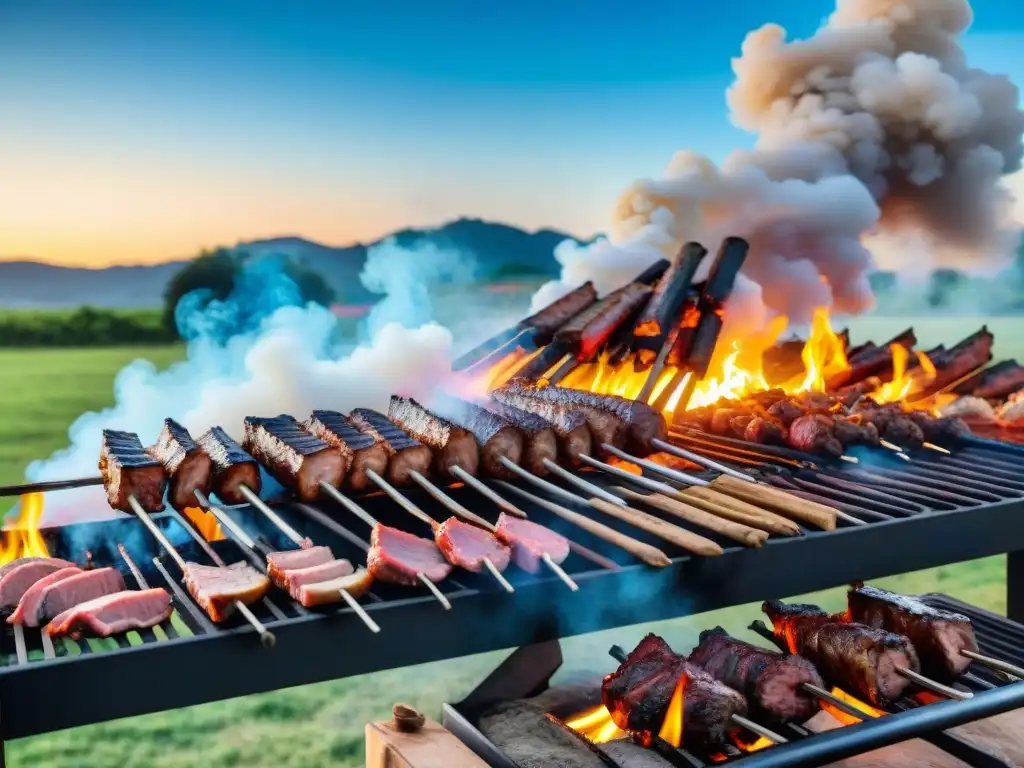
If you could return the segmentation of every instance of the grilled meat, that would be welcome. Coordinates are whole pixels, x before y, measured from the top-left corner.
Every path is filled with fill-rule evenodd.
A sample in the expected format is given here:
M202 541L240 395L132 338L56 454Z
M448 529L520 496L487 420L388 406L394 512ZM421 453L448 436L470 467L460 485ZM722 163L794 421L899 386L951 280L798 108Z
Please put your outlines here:
M320 496L322 482L334 487L340 487L345 471L345 462L339 450L330 444L313 436L304 430L292 416L280 415L276 417L246 417L244 447L282 485L291 490L303 501L314 501Z
M920 445L925 439L923 431L898 404L879 406L871 404L856 408L855 413L875 426L881 438L904 447L915 447Z
M646 734L656 734L662 725L677 685L683 685L683 738L685 747L699 749L712 747L724 743L732 715L746 715L747 705L742 695L719 682L701 668L672 651L664 640L654 635L647 635L616 671L605 678L602 687L602 699L614 722L624 730Z
M637 283L632 283L615 291L582 311L567 322L554 335L554 341L563 344L574 352L580 360L588 360L594 357L615 331L646 301L652 292L650 286Z
M102 433L102 442L99 465L109 505L116 510L133 513L128 497L134 497L146 512L158 512L164 509L163 500L167 479L163 466L146 452L138 436L134 433L105 429Z
M217 497L226 504L235 505L248 503L240 488L245 487L258 495L262 488L259 464L219 426L214 426L198 439L197 444L210 458L213 464L213 475L212 488Z
M778 445L783 446L788 444L788 430L779 420L767 417L755 416L746 423L743 433L743 439L765 445Z
M490 476L505 479L514 479L515 475L505 467L501 461L503 457L518 465L522 459L524 444L523 434L509 422L496 414L480 406L458 398L439 395L432 401L436 412L449 422L471 434L479 445L480 463L484 471ZM398 398L392 398L393 403Z
M865 699L875 706L883 706L899 697L908 686L910 682L897 671L904 668L919 673L920 665L914 646L903 636L859 624L837 622L815 606L784 604L780 601L768 601L761 606L772 622L775 633L785 639L790 652L805 657L829 680Z
M334 555L328 546L309 546L294 550L290 550L267 553L267 574L273 583L288 592L287 579L287 573L294 570L310 568L334 561Z
M192 438L188 431L180 424L172 419L166 418L161 432L155 444L147 450L148 454L160 463L169 477L168 499L173 507L180 510L197 503L196 490L206 494L210 492L212 482L213 466L212 460Z
M133 630L149 628L169 619L173 610L170 594L161 587L139 591L122 591L102 596L74 606L55 617L46 628L51 636L70 636L76 639L82 636L103 638Z
M410 586L415 586L420 582L418 577L421 573L435 583L442 581L451 573L452 568L434 542L394 528L377 524L373 529L367 559L368 567L373 576L382 581Z
M959 396L969 395L986 400L1001 400L1024 387L1024 367L1015 360L1007 360L996 364L968 378L955 387L952 392Z
M248 605L255 603L265 596L271 585L270 580L247 563L241 561L223 567L209 566L187 562L184 571L184 580L191 595L214 622L221 622L230 616L233 611L236 601Z
M325 581L318 581L301 585L292 594L293 598L306 608L338 602L342 599L341 592L343 591L357 598L365 594L373 584L373 577L371 573L362 567L351 573Z
M507 386L493 393L487 407L515 424L520 417L516 413L528 414L542 419L551 425L559 439L559 452L558 459L561 464L575 468L583 465L578 456L590 456L593 446L593 442L587 418L583 413L568 406L531 397L529 388L518 386Z
M965 439L971 436L971 430L959 417L950 416L935 417L926 412L920 411L912 411L907 414L907 418L915 424L921 431L926 441L933 442Z
M342 559L335 559L325 563L305 568L286 570L282 583L278 586L298 600L298 592L302 587L339 579L353 574L356 570L348 560Z
M824 414L810 413L796 419L789 428L789 442L792 447L805 452L812 453L822 452L837 457L843 454L843 444L836 438L834 428L834 420Z
M910 640L919 655L922 669L927 676L945 682L951 682L966 671L972 661L960 653L964 650L978 652L978 646L970 620L965 616L933 608L918 600L873 587L858 585L848 593L848 619L858 623L904 636Z
M449 563L473 572L480 573L485 567L484 560L489 560L499 572L507 569L511 556L511 548L502 542L492 533L476 526L461 522L454 516L444 521L435 531L435 542Z
M877 428L872 422L864 420L856 414L850 417L833 416L833 425L835 437L844 445L861 444L875 446L880 445L880 436Z
M390 401L388 416L393 422L411 436L429 447L434 453L434 469L443 477L450 477L452 468L457 466L473 476L477 474L480 461L480 451L475 437L470 431L436 415L411 398L392 396Z
M0 579L0 610L8 610L16 607L19 603L26 591L41 579L51 574L75 566L70 562L53 558L41 558L31 558L5 573Z
M486 409L513 426L519 431L523 439L522 465L529 471L538 476L544 476L550 473L543 460L558 461L559 455L559 439L553 424L538 415L491 400L485 404ZM585 421L580 417L581 428L586 431ZM586 437L589 442L589 432L586 432Z
M566 294L524 320L520 323L521 327L533 329L534 342L539 345L548 344L556 332L572 318L597 301L597 292L592 282L588 281L582 285Z
M41 626L65 611L87 601L126 589L122 576L115 568L101 568L74 574L62 579L52 581L43 589L34 614L23 612L20 624L32 627Z
M351 424L345 416L335 411L321 410L314 410L311 415L302 425L311 434L338 449L341 453L346 465L344 480L345 488L358 493L375 487L365 471L371 470L381 476L385 475L389 454L385 445L370 434L361 431Z
M969 336L951 348L935 356L932 361L937 372L935 379L927 384L926 391L931 392L938 391L966 376L989 362L992 357L993 336L984 325L980 330Z
M34 582L22 595L14 611L7 619L8 624L19 624L26 625L26 617L35 617L38 612L39 605L48 587L52 584L83 572L83 570L73 565L68 566L53 572Z
M513 560L518 567L530 573L538 573L544 554L557 564L561 564L568 556L570 551L569 542L564 537L549 529L533 522L512 516L502 512L499 516L496 526L495 535L503 543L511 548Z
M701 632L698 645L689 655L689 661L701 667L720 682L743 694L752 707L775 718L800 722L812 716L818 709L817 699L802 689L804 683L822 687L823 683L815 667L803 657L772 652L733 638L721 627Z
M388 456L386 481L397 486L408 486L411 482L410 472L417 472L425 476L430 474L433 456L430 448L412 437L389 420L387 416L373 410L361 408L352 411L349 416L349 422L359 431L371 437L384 448Z

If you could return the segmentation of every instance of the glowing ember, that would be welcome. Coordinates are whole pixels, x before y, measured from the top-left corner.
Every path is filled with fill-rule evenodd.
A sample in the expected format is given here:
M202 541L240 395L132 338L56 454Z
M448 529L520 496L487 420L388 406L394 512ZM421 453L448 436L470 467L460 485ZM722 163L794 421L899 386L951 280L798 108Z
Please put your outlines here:
M615 725L607 708L601 705L579 715L565 722L565 725L586 738L593 743L604 743L618 739L624 738L627 734Z
M641 476L643 472L640 466L613 456L607 459L607 463L624 471L634 475Z
M0 540L0 565L21 557L48 557L49 553L46 543L39 531L39 524L43 516L45 495L39 492L21 495L17 516L12 520L6 521Z
M185 507L184 514L187 518L207 541L218 541L226 538L215 516L211 513L197 507Z
M879 717L886 715L884 711L875 708L837 687L833 687L830 694L854 708L865 713L866 717L863 719L868 719L872 716ZM853 725L863 721L843 711L826 701L822 701L820 706L834 718L845 725Z
M765 737L760 736L753 740L746 740L746 732L741 730L737 730L730 733L731 739L738 749L745 752L756 752L776 745L773 741Z

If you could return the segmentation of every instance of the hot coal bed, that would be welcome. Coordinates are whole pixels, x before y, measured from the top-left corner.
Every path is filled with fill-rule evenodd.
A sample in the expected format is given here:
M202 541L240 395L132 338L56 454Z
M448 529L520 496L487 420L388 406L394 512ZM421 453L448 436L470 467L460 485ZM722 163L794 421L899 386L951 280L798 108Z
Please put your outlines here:
M182 572L141 519L131 517L44 530L50 556L119 569L129 587L168 589L175 608L173 619L156 627L103 640L53 640L37 630L6 625L0 642L0 735L9 739L249 694L500 649L523 647L513 660L542 655L558 638L687 615L1008 552L1007 597L1009 619L1024 621L1024 447L967 437L901 451L866 446L838 457L760 445L717 435L676 434L668 438L680 456L692 452L700 461L663 466L590 463L567 477L552 472L545 487L527 481L493 487L536 522L562 534L574 543L560 576L552 570L505 570L506 585L487 572L459 571L435 585L407 587L375 582L358 610L343 603L306 609L278 589L222 623L213 623L182 585ZM621 485L669 495L731 478L742 484L752 480L835 510L834 530L797 522L795 535L771 536L754 548L651 504L648 519L703 537L719 556L696 556L683 539L658 534L658 525L602 514L603 536L579 524L579 510L595 500L621 500ZM278 498L271 512L248 505L221 508L221 537L209 541L178 511L154 513L151 520L186 561L212 565L244 561L265 573L267 553L294 548L305 536L355 564L365 563L370 535L367 518L329 496L311 505ZM686 248L672 273L666 261L639 277L633 285L648 286L674 280L684 287L652 292L677 302L654 315L684 318L675 331L640 345L649 369L660 375L670 350L695 382L706 370L722 325L721 306L743 261L743 244L730 240L720 252L706 282L690 288L692 262L706 254ZM652 322L635 298L653 291L638 289L572 309L577 328L563 320L555 328L528 321L478 349L461 368L485 367L524 340L531 347L550 342L528 366L550 379L599 354L618 354L633 344L623 331ZM885 738L919 736L896 725L912 714L929 727L950 728L964 711L976 718L1024 705L1024 687L1012 686L979 694L946 719L950 704L938 704L885 720ZM413 519L387 494L356 497L359 506L380 523L430 537L430 527ZM451 500L493 524L502 509L468 485L445 487ZM421 488L401 489L407 500L439 521L450 516L452 508ZM656 568L609 537L608 529L664 556ZM117 695L53 698L53 690L108 691L114 685ZM781 759L778 746L744 760ZM993 644L992 654L1013 661L1013 651ZM806 743L822 744L840 735L816 737ZM798 752L793 765L815 764ZM522 698L526 689L491 699ZM868 737L857 749L879 746Z

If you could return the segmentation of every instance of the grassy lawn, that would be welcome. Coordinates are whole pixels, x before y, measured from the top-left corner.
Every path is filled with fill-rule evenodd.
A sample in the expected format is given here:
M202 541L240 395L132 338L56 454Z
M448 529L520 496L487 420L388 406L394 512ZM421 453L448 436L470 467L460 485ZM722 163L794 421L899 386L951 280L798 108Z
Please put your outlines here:
M441 702L460 699L506 655L500 652L270 693L26 739L8 745L8 766L46 768L73 765L77 768L185 768L189 766L359 766L363 764L362 728L366 720L386 718L394 701L406 701L438 717ZM111 379L120 366L140 356L163 366L181 355L180 349L167 347L150 349L120 349L0 351L0 483L18 482L28 462L65 445L67 426L81 411L99 409L112 402ZM581 667L604 671L612 666L605 652L612 642L630 646L646 631L658 631L683 650L694 644L698 630L719 624L737 632L760 614L757 604L691 618L598 633L565 641L566 671ZM941 591L997 611L1005 610L1005 558L996 557L881 580L880 584L909 593ZM954 342L982 324L966 317L915 322L923 346ZM852 324L854 342L867 337L880 342L912 323L903 320L878 318ZM997 356L1024 359L1024 342L1013 339L1010 320L989 321L997 336ZM834 609L842 604L842 588L807 597ZM96 692L66 692L82 706Z

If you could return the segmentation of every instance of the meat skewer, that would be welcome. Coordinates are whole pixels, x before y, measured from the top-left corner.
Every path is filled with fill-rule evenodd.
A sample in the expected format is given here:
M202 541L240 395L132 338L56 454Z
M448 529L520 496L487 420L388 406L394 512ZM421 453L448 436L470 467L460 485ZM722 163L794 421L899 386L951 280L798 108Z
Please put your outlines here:
M183 575L188 574L190 564L178 553L176 549L135 498L131 495L128 500L135 514L143 523L162 547L178 566ZM264 647L270 649L276 644L276 636L265 627L242 600L236 598L233 602L234 607L258 633Z
M211 513L224 528L228 529L236 540L254 553L261 554L259 545L227 515L225 511L213 504L206 498L197 493L197 497L202 505ZM253 505L267 517L288 538L299 547L299 551L312 547L312 541L303 537L282 519L267 505L261 501ZM346 586L340 586L335 591L347 605L373 633L380 633L380 627L369 615ZM350 573L342 578L349 578L356 590L365 590L369 585L369 579L360 578L352 579L360 573L358 571L354 574Z
M170 418L166 418L161 432L155 444L146 451L150 456L161 463L170 479L167 498L173 507L180 509L188 505L195 491L209 493L211 487L213 474L213 463L210 457L192 438L188 431L181 424Z
M459 467L476 476L480 462L480 450L472 433L433 413L411 398L391 396L387 418L408 436L430 448L434 455L435 469L442 476L452 474L452 468ZM495 432L495 450L506 449L521 452L521 440L507 444L502 438L506 433ZM513 456L518 463L519 457L518 452ZM421 477L424 472L417 472Z
M247 499L242 487L258 495L262 489L259 463L250 455L219 426L214 426L197 440L197 444L210 458L213 464L212 490L223 503L230 505L243 504Z
M303 501L313 501L319 496L321 481L337 487L342 483L346 468L342 453L333 445L315 437L304 429L292 416L282 414L276 417L246 417L243 447L280 483L293 492Z

